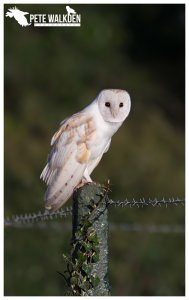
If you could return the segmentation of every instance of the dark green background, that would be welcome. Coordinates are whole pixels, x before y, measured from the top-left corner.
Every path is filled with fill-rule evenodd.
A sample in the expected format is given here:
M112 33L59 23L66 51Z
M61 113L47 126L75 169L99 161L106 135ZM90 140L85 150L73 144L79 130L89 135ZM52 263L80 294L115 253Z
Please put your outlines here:
M110 179L112 186L111 198L117 200L133 197L138 198L184 197L185 156L185 94L185 5L146 4L138 5L129 5L71 5L82 18L80 28L37 28L32 26L22 27L13 19L5 18L4 54L5 60L5 198L5 215L35 212L44 208L43 197L45 186L38 178L45 164L51 138L61 120L80 110L94 99L102 88L118 88L125 89L130 93L132 101L131 113L125 123L113 139L110 149L94 172L92 178L100 183ZM184 235L177 233L164 234L139 232L110 231L109 240L109 275L112 288L112 295L140 295L178 296L184 295ZM5 296L42 296L65 295L66 287L63 280L55 271L64 271L65 265L62 259L62 253L69 253L70 247L71 230L67 228L67 222L71 222L71 218L57 222L55 229L53 220L43 227L33 227L25 229L5 228ZM136 224L177 224L184 225L184 207L173 208L123 209L111 208L109 215L110 222ZM66 13L65 5L23 5L19 4L17 8L30 13ZM6 12L11 5L5 5Z

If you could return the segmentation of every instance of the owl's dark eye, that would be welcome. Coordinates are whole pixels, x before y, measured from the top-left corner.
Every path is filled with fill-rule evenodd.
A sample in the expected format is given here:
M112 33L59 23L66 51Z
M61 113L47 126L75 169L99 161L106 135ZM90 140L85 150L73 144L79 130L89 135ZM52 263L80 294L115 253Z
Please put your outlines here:
M119 107L123 107L123 103L122 101L119 105Z
M105 106L108 107L110 107L110 102L105 102Z

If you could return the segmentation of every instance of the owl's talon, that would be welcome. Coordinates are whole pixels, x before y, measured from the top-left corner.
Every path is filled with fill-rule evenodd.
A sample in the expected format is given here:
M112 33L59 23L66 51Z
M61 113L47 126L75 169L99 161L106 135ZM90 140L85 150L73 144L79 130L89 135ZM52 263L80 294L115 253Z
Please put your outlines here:
M89 182L85 179L82 179L80 183L75 187L74 191L89 183L91 182Z

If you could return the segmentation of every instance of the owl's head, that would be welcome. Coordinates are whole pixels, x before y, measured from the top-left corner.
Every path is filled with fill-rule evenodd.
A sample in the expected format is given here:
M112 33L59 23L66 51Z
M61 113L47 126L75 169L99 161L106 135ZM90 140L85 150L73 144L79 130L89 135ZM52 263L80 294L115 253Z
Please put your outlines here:
M97 98L99 109L102 116L105 121L110 122L116 123L117 122L123 122L129 114L131 106L131 102L129 94L124 90L114 89L107 89L101 91Z

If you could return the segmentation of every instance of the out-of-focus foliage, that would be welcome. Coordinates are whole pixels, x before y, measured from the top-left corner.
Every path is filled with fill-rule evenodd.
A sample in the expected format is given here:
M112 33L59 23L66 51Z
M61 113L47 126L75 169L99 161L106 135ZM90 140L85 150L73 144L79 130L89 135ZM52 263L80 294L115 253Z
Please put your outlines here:
M43 208L43 195L46 187L38 178L43 168L50 148L49 143L52 136L61 120L78 111L94 99L100 90L106 88L120 88L129 90L132 101L132 110L126 122L114 137L109 151L94 172L93 179L100 182L111 179L113 199L123 199L127 197L155 197L184 196L184 65L185 5L161 4L144 5L71 5L82 17L81 28L50 28L22 27L13 19L5 18L5 158L5 214L10 215L16 213L33 212ZM184 295L184 236L174 234L169 236L158 234L111 232L109 241L110 249L110 276L113 295ZM64 221L62 221L62 231L34 229L6 229L5 234L5 296L55 295L59 296L65 294L65 284L56 272L64 270L61 253L69 251L71 234L64 233ZM151 223L184 224L184 210L180 208L118 209L111 208L110 213L110 221L147 224ZM66 13L64 5L20 5L19 9L33 13ZM5 5L6 12L10 5Z

